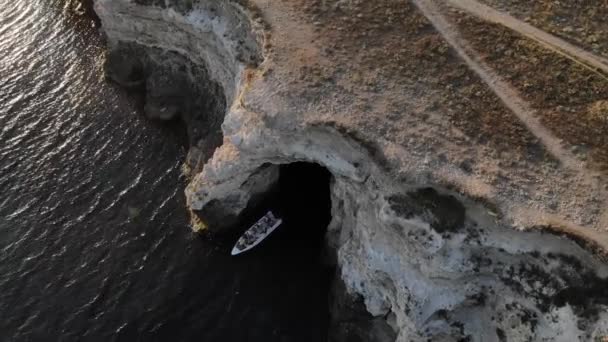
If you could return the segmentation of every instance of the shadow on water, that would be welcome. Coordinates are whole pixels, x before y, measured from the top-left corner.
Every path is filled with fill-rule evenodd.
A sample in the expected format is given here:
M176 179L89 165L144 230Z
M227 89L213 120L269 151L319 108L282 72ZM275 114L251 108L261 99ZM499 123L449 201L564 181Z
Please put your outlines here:
M225 310L228 316L246 324L242 329L234 330L234 324L217 321L217 327L226 327L206 336L213 340L286 341L326 341L329 316L328 309L329 282L334 271L332 267L323 263L322 257L325 233L331 217L330 186L331 174L323 167L310 163L294 163L281 166L278 190L267 198L265 202L240 230L214 237L210 242L216 244L217 251L222 255L218 272L231 273L234 295L227 306L220 308L223 303L218 303L218 310ZM241 233L268 210L272 210L282 218L284 223L264 241L253 250L235 257L229 256L230 251ZM201 273L194 282L200 284L207 277Z

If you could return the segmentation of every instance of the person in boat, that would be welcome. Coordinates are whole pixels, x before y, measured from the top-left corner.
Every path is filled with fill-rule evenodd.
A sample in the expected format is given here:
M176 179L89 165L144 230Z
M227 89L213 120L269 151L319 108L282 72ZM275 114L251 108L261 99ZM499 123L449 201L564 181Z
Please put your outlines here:
M253 231L256 235L258 234L262 234L266 232L267 228L267 223L265 222L259 222L261 223L255 226Z
M258 220L249 230L245 232L237 242L235 248L241 251L246 249L255 243L255 242L264 237L273 226L278 223L280 224L280 220L277 220L271 212L270 212Z

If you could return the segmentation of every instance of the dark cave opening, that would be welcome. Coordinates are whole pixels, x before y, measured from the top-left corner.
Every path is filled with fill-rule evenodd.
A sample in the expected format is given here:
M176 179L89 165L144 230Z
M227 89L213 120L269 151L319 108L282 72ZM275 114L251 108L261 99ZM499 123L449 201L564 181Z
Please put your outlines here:
M326 341L329 327L329 297L331 282L335 274L334 266L327 262L325 256L325 234L331 218L331 205L330 190L332 175L327 169L315 163L297 162L279 166L279 179L273 190L263 195L263 199L256 204L235 230L223 237L214 236L228 242L223 249L227 255L238 237L256 220L270 210L283 219L283 224L264 241L253 249L235 257L230 257L232 267L236 268L234 273L238 280L239 299L248 307L255 306L255 314L249 319L263 319L276 330L272 337L268 336L269 330L260 329L260 335L247 335L248 340L283 341Z
M305 250L312 254L320 254L324 245L324 237L331 219L331 204L330 191L331 173L325 168L316 163L297 162L288 164L280 165L280 172L278 189L274 206L278 215L282 217L284 222L284 227L277 232L278 237L286 242Z
M260 244L245 254L260 254L280 252L285 255L305 255L308 260L323 254L325 243L325 234L331 219L331 187L332 175L326 168L318 164L309 162L295 162L286 164L274 165L266 164L260 168L278 167L279 174L278 181L267 192L257 195L250 200L250 206L235 220L234 224L228 224L224 233L220 229L213 237L217 239L233 241L267 212L271 211L283 220L281 226ZM221 209L210 206L209 210L200 215L213 222L229 222L229 219L225 219L220 216L214 217L214 211L221 213Z
M330 322L329 299L331 283L335 274L334 266L327 262L325 235L331 219L331 187L332 175L326 168L316 163L302 162L279 165L280 174L277 189L272 207L283 220L283 225L268 240L268 252L275 256L274 260L283 270L285 284L282 288L290 288L286 295L287 324L293 327L294 331L311 330L308 336L311 340L326 341Z
M279 254L284 258L288 258L316 264L327 262L325 236L329 224L331 220L331 187L332 175L326 168L318 164L309 162L296 162L288 164L272 165L268 164L263 167L279 167L278 181L269 191L252 200L252 204L237 220L237 224L227 230L225 234L214 235L214 238L232 244L241 234L266 213L271 211L284 221L276 230L257 246L243 255L270 256L275 256Z

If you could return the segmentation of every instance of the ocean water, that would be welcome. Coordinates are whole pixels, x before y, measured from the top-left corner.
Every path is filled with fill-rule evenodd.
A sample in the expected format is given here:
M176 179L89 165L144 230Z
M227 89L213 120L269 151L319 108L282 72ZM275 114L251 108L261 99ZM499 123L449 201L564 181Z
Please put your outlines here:
M102 36L89 19L74 14L72 2L60 0L0 0L0 341L324 341L327 328L327 293L328 271L317 262L319 237L302 233L319 221L302 219L298 224L286 224L256 251L238 258L230 257L229 253L236 236L230 235L219 238L202 237L191 233L183 192L186 180L181 173L181 164L186 152L182 130L147 121L141 113L136 98L104 80L102 70L104 46Z

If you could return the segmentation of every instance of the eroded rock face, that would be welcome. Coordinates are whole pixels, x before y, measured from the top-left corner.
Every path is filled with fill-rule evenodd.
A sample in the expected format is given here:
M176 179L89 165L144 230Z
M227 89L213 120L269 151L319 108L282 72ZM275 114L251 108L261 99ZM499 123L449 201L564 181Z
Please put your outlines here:
M432 1L327 1L306 3L299 1L154 1L98 0L95 7L110 41L109 76L124 85L147 88L147 115L166 120L180 114L189 125L193 146L188 159L207 161L202 168L196 168L186 192L189 206L212 231L233 224L277 183L279 165L302 161L317 163L332 173L332 220L327 233L328 245L334 253L346 295L361 299L367 311L375 317L369 328L378 333L357 335L361 340L438 341L601 340L608 332L608 268L605 257L608 249L606 175L598 165L603 159L567 145L560 127L536 119L532 104L497 73L459 34L458 12L439 6ZM594 107L577 98L576 111ZM221 139L215 134L221 122Z
M221 126L226 108L226 102L223 89L217 82L211 79L205 66L192 63L188 58L176 52L143 46L135 43L119 43L112 47L108 53L105 70L108 78L127 88L145 91L144 113L147 117L154 120L166 120L181 119L186 124L190 146L197 148L202 156L202 162L206 161L222 142Z
M103 28L108 37L109 45L105 67L107 78L127 88L145 91L144 113L151 119L162 120L182 119L186 125L191 149L186 163L195 171L199 170L223 141L221 126L229 103L233 101L244 69L249 65L257 65L261 59L255 35L238 4L225 3L221 1L211 1L200 4L193 11L193 1L176 1L169 6L163 1L96 1L95 8L103 22ZM130 16L136 8L141 11L135 20Z
M448 195L438 195L434 190L422 189L386 198L362 200L350 185L344 185L334 197L342 199L340 209L347 220L342 222L338 250L343 279L354 292L362 295L368 310L378 317L395 317L400 341L423 341L430 337L437 340L456 340L467 339L479 341L526 340L589 340L605 333L607 321L606 311L608 268L587 251L566 238L544 232L520 232L499 224L482 206ZM455 215L453 211L446 211L456 200L465 211L464 216ZM411 202L411 198L420 198L421 194L426 197L420 202ZM421 203L431 204L420 211ZM356 207L356 215L346 215Z

